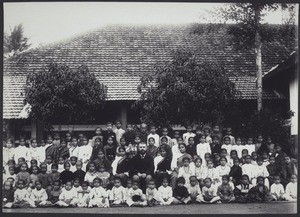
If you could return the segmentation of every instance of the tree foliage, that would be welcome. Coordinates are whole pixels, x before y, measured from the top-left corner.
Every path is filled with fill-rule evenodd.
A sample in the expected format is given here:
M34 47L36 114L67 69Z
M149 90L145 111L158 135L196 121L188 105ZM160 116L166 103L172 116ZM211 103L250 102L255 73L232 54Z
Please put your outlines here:
M27 49L31 46L30 45L28 42L29 39L28 38L24 36L24 29L22 24L18 24L20 25L14 27L10 34L4 34L4 54L10 54L14 55Z
M233 83L228 78L223 68L215 62L198 62L193 52L181 49L174 52L172 60L160 67L156 67L152 74L143 75L139 89L141 96L140 100L136 101L135 106L141 109L141 119L146 122L160 125L181 124L206 122L219 122L224 120L227 111L234 105L235 97L238 93L235 88Z
M82 66L74 70L65 65L59 65L55 63L52 63L47 70L35 72L28 75L27 80L25 102L31 104L31 117L36 120L38 120L48 126L54 122L68 124L85 123L93 119L93 113L103 106L106 98L107 88L97 80L94 74L90 72L86 66Z

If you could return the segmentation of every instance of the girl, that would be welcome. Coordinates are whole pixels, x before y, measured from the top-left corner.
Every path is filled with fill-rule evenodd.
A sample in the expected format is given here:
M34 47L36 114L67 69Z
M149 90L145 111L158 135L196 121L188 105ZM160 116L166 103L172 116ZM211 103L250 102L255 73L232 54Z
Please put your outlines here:
M77 158L78 159L77 157L74 156L70 157L70 161L69 159L70 165L70 171L74 173L76 170L76 163L78 162Z
M153 159L157 156L157 153L158 147L157 147L153 144L155 144L155 139L153 137L149 137L148 139L148 143L147 152Z
M275 145L274 145L270 136L268 136L267 139L266 143L268 148L268 154L271 155L274 153L275 153Z
M145 196L140 188L139 189L138 182L136 181L132 181L132 186L127 192L127 197L126 202L129 207L134 206L140 206L142 207L147 205L147 201Z
M109 202L107 193L103 187L101 186L102 182L100 178L96 177L93 181L93 186L95 186L91 189L90 196L91 199L90 199L88 207L95 207L93 206L102 207L109 207Z
M179 168L178 173L178 177L183 177L185 180L185 185L188 186L190 184L189 181L190 176L195 175L195 169L194 164L190 164L190 158L186 157L184 159L183 157L182 163L183 161L183 165Z
M96 143L96 139L98 139L98 140L101 144L103 140L102 129L99 127L98 126L95 130L95 135L92 139L94 148L96 145L97 147ZM98 153L98 152L99 151L95 152ZM103 148L102 146L101 149ZM99 143L98 145L100 145Z
M253 151L254 153L255 150L255 144L254 146L252 137L249 137L247 141L247 143L244 148L248 150L248 154L251 155Z
M163 178L162 183L162 184L158 189L158 191L161 197L161 204L164 205L170 205L173 201L173 193L172 189L169 185L168 180L167 178Z
M63 185L67 183L68 181L72 181L74 177L73 171L72 173L70 170L70 163L68 162L67 161L64 165L64 169L65 169L60 175L60 179Z
M14 192L12 184L8 181L5 181L3 185L2 198L2 208L11 208L14 200Z
M233 192L233 188L229 183L229 177L228 175L224 175L223 177L222 175L222 183L217 189L217 194L220 198L220 200L222 203L233 202L235 199Z
M283 197L285 192L284 193L284 188L282 184L280 183L280 179L279 175L276 175L274 178L274 182L271 186L270 188L270 192L272 196L275 199L273 200L279 201L277 200L282 200L285 198Z
M204 168L202 166L202 159L199 157L198 157L194 159L195 169L195 176L197 177L197 181L198 181L201 187L203 187L203 181L205 177L203 177L203 170Z
M177 180L176 187L174 188L173 195L174 198L173 201L174 204L187 204L191 199L189 193L187 189L184 185L185 185L185 179L183 177L179 177Z
M99 169L100 164L104 164L105 168L105 170L111 172L112 168L111 169L111 164L105 157L104 151L103 150L99 150L99 151L96 158L93 162L96 168L96 170L100 170ZM88 169L89 168L85 169L88 170Z
M84 171L85 173L86 171L86 166L89 161L91 157L93 148L92 146L92 142L89 142L86 136L84 136L82 140L82 146L79 148L78 159L80 161L83 163L83 167L82 167Z
M232 148L232 146L231 141L229 136L225 136L223 140L224 140L224 144L220 147L223 149L223 148L227 150L227 154L229 154L231 152Z
M157 182L156 182L159 187L161 182L162 183L163 178L170 178L171 170L171 159L167 156L167 152L164 146L163 147L159 147L159 154L158 156L154 158L154 177Z
M14 149L14 154L13 154L15 162L18 162L18 159L22 157L24 158L26 163L29 163L30 159L30 155L29 148L28 148L25 146L26 142L24 137L20 137L19 142L19 146Z
M100 150L103 150L103 144L101 139L99 138L95 138L94 143L92 144L94 144L91 157L90 160L90 161L94 161L97 157Z
M235 143L232 147L232 150L235 150L237 155L237 157L241 158L242 154L241 155L242 150L244 147L242 144L242 139L239 137L237 137L236 140L236 145Z
M212 139L212 143L210 143L210 146L212 155L215 155L213 154L217 153L219 154L221 150L221 146L219 141L219 137L217 136L213 136Z
M64 161L65 160L69 159L70 155L69 148L67 146L67 141L65 139L61 139L63 140L60 140L60 145L58 147L58 161L61 157Z
M74 156L74 157L78 158L79 149L78 142L77 138L75 137L73 137L71 141L71 147L69 149L69 154L70 158Z
M98 175L96 171L95 164L93 163L89 163L87 167L87 171L85 175L84 181L90 182L88 183L90 184L88 185L93 186L93 182L95 178L98 178L99 179Z
M211 151L209 143L206 143L205 139L205 135L202 135L200 138L200 142L197 146L197 154L200 158L204 159L205 152L206 153L211 153Z
M250 189L249 193L250 201L253 202L267 202L272 200L273 198L270 194L269 190L268 189L266 185L265 187L264 181L264 177L260 176L258 177L257 178L257 185L254 187Z
M89 183L85 181L84 182L83 180L81 189L77 191L78 195L78 202L77 206L80 207L87 207L88 205L88 203L90 199L90 194L91 188L89 187Z
M38 178L39 168L37 166L33 166L31 170L32 170L32 173L30 175L30 182L33 183L34 183L40 179Z
M137 155L138 150L138 146L141 141L140 137L137 134L134 139L134 142L129 144L126 149L126 153L127 153L133 157Z
M12 208L17 208L32 207L36 207L34 203L30 198L30 195L28 191L25 187L25 183L26 183L24 180L20 179L17 183L17 188L14 194L14 201L12 205Z
M172 144L171 148L173 149L174 145L176 147L178 147L178 138L180 138L180 134L179 131L174 131L174 135L172 139L170 140L172 140Z
M188 139L191 137L195 137L196 135L196 134L192 132L193 128L192 125L188 125L187 124L186 129L187 132L183 134L183 138L184 144L188 144ZM204 139L205 141L205 137L204 135Z
M29 150L30 160L36 160L38 165L40 165L40 163L41 163L43 159L42 160L43 153L40 152L43 151L43 150L36 146L39 144L37 144L37 140L35 139L31 139L30 142L30 146Z
M48 196L45 189L42 188L42 185L40 181L36 181L35 184L35 189L33 189L30 195L30 199L34 202L36 206L44 206L47 202Z
M234 164L230 169L229 176L230 180L234 185L235 186L239 185L241 180L242 174L242 169L239 165L240 163L238 158L234 158L236 159L233 159Z
M14 145L14 144L12 139L8 139L4 147L3 148L3 166L6 166L7 165L9 160L13 160L14 158L14 151L15 153L14 148L15 150Z
M111 164L114 159L116 155L116 145L114 140L113 137L108 137L107 142L108 143L104 146L103 150L106 158Z
M195 142L194 137L190 137L188 140L188 145L186 147L188 155L189 153L193 158L196 154L197 156L197 144L195 144Z
M38 179L41 183L43 188L45 189L48 185L49 184L48 181L47 166L45 163L42 163L40 166L40 173L36 176L38 176Z
M227 161L227 159L223 157L222 156L220 160L220 164L217 168L216 166L217 173L219 174L219 180L222 180L222 177L225 175L229 175L230 171L230 167L226 165Z
M242 174L244 174L248 175L251 183L253 184L253 181L255 184L255 180L253 180L257 177L256 174L256 167L252 164L251 163L251 156L249 155L247 155L245 159L245 164L242 165Z
M120 145L117 149L117 155L115 159L112 163L112 174L116 177L120 178L122 182L124 185L129 174L128 173L130 168L129 167L129 160L126 155L125 148L121 146Z
M257 152L253 151L255 152L252 152L251 157L252 158L251 163L256 166L257 166L257 159L258 157Z
M219 174L217 169L213 167L213 163L212 160L209 160L207 163L207 168L205 168L203 169L203 173L202 177L206 179L206 178L210 178L212 181L213 185L215 185L220 182L219 178ZM206 183L201 184L203 185Z
M52 157L49 155L46 156L46 161L45 162L47 166L47 174L51 173L51 168L53 161Z
M148 181L148 188L146 190L146 198L148 206L152 207L150 206L160 205L161 198L159 193L158 192L157 188L156 190L155 180L152 179Z
M70 131L69 131L67 132L66 132L65 136L65 140L67 144L67 145L68 150L71 146L72 134L74 134Z
M15 170L14 166L9 166L8 170L8 174L3 174L3 184L6 180L7 181L8 178L13 178L15 181L16 177ZM14 188L14 183L12 184L13 186Z
M230 158L227 164L228 164L229 167L232 167L234 163L233 164L233 159L237 158L238 156L237 151L235 150L231 150L230 154Z
M291 182L288 183L286 187L284 198L289 201L297 201L297 177L294 173L291 177Z
M58 170L58 165L56 164L52 164L51 169L52 170L51 173L48 174L48 183L53 184L54 181L60 180L60 173L56 170Z
M267 177L269 176L269 174L267 170L266 166L263 165L263 161L261 157L258 157L257 160L256 172L256 176L260 176L264 177L264 181L266 186L269 188L270 188L269 181ZM255 180L254 178L253 182L254 181L253 185L256 185Z
M269 165L269 156L267 152L263 152L262 154L263 164L265 166Z
M72 181L68 181L65 183L65 187L62 190L60 195L59 196L59 200L56 204L59 206L64 207L75 207L77 205L78 201L77 192L72 187Z
M15 182L18 183L19 180L23 180L24 182L24 187L26 187L26 189L29 185L30 181L30 176L29 172L26 171L28 170L27 163L22 163L21 166L20 171L16 176Z
M117 205L121 205L125 203L126 197L126 191L124 187L122 185L121 179L117 177L115 177L114 180L114 186L110 192L109 193L109 197L110 205L114 206Z
M58 161L58 172L61 173L64 169L64 165L65 161L61 156Z
M162 130L162 137L160 137L160 146L162 143L162 141L161 141L164 136L167 140L166 142L169 147L171 148L173 146L171 137L168 136L168 132L169 134L168 129L167 127L163 127Z
M190 184L187 188L191 198L191 203L201 203L202 199L203 200L201 192L198 181L197 182L197 177L195 176L190 176Z
M241 184L237 185L235 189L234 188L234 193L236 200L236 202L242 203L246 203L249 202L250 199L249 194L250 189L253 187L250 183L249 176L245 174L246 175L242 175L241 182Z
M205 203L214 203L220 200L220 198L221 197L217 196L217 192L216 187L212 185L212 179L208 177L206 179L205 177L204 184L205 184L202 189L202 202Z
M109 182L110 174L109 172L105 171L105 167L104 164L100 164L99 169L99 173L98 171L97 176L101 179L102 183L102 187L105 188L107 188Z

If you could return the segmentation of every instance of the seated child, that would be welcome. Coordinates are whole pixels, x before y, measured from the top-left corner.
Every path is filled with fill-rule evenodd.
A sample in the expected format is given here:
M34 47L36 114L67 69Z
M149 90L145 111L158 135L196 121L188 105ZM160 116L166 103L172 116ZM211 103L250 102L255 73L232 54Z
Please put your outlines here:
M14 200L14 192L13 187L11 183L12 182L6 181L5 181L3 185L2 200L2 208L11 208Z
M274 179L275 175L278 175L278 171L277 167L275 163L275 158L274 156L270 156L269 160L269 164L266 167L269 174L268 178L269 180L269 184L272 185L274 183Z
M73 174L76 170L76 165L77 161L78 161L76 156L71 156L70 159L69 164L70 162L70 170Z
M59 200L56 204L59 206L64 207L75 207L77 205L78 201L77 193L75 189L73 189L72 182L73 181L68 181L65 183L65 187L62 190L60 195L59 196Z
M125 203L126 197L126 191L124 187L122 185L121 179L119 177L115 177L114 180L114 187L110 190L109 195L109 199L111 207L112 206L121 205Z
M203 177L203 172L202 159L199 157L198 157L194 159L195 171L195 175L197 178L197 180L202 188L203 185L203 179L206 177Z
M58 170L58 165L54 163L51 165L51 168L52 172L48 174L48 183L53 184L54 181L60 180L60 173L56 170Z
M84 179L86 173L82 170L82 162L80 161L79 160L76 164L76 171L72 174L74 175L74 179L77 178L78 178L80 183L81 183L85 180Z
M107 171L105 171L105 166L104 164L100 164L99 167L99 173L98 171L97 175L102 181L102 186L103 188L107 188L108 182L109 184L110 173Z
M160 205L160 203L161 199L157 189L156 188L155 180L153 179L152 179L148 181L148 188L146 190L146 198L148 206L151 206Z
M234 194L236 199L235 201L239 203L245 203L249 202L249 190L253 187L250 183L250 181L249 176L245 174L246 175L242 175L241 181L239 185L238 184L234 190Z
M16 176L15 182L18 183L19 180L23 180L25 182L24 184L25 186L23 187L27 188L29 186L30 180L30 175L28 171L27 172L28 168L27 163L22 163L20 169L20 171Z
M187 188L191 198L191 203L201 203L202 199L203 201L201 190L199 186L199 184L196 176L190 176L190 183L188 187Z
M147 153L154 158L157 156L158 149L159 148L155 146L155 139L153 137L149 137L148 140L148 144Z
M251 183L253 184L253 182L256 183L256 180L255 180L257 176L256 175L256 165L255 167L252 163L251 165L251 156L249 155L248 154L245 158L245 162L242 166L242 172L243 176L244 174L248 175L249 178Z
M213 167L213 163L212 160L208 160L207 163L207 168L205 168L203 169L203 173L202 177L205 178L210 178L212 180L213 184L214 185L218 184L220 182L219 178L219 174L217 169ZM204 183L203 184L204 186Z
M164 205L170 205L173 201L173 192L172 187L169 186L169 183L167 178L163 178L162 184L158 189L159 195L160 193L161 200L161 204Z
M294 173L292 176L291 174L291 181L287 184L284 197L287 201L297 201L297 177Z
M65 161L61 156L58 160L58 172L61 173L64 169L64 165Z
M189 184L190 179L189 181L190 176L195 175L195 168L193 163L190 163L190 158L188 157L184 157L182 160L183 164L179 169L178 173L178 177L183 177L185 180L185 185L188 186Z
M221 157L220 161L220 165L217 167L216 168L217 171L219 175L219 180L222 180L222 177L225 175L229 175L231 169L227 164L226 166L227 162L227 159L225 157Z
M273 200L273 198L270 194L269 190L265 184L264 183L264 177L260 176L258 177L257 178L257 182L256 186L250 189L249 193L250 201L253 202L267 202Z
M88 206L89 207L95 207L93 206L102 207L109 207L109 203L108 196L106 190L100 185L102 185L102 181L100 178L96 177L93 181L93 186L95 186L91 189L90 196L90 200Z
M279 200L283 200L284 198L283 196L285 192L284 193L284 188L282 184L280 183L280 179L279 175L275 175L274 178L274 182L271 186L270 188L270 192L272 196L274 199L274 200L278 201Z
M38 179L38 175L39 169L37 166L32 166L31 171L32 171L30 175L30 181L31 183L35 183Z
M82 183L81 190L80 188L77 192L78 196L78 202L77 206L80 207L87 207L89 203L90 199L90 195L91 189L89 186L89 183L87 181L83 181ZM79 183L79 180L78 181Z
M229 184L229 177L228 175L224 175L222 178L222 183L217 189L217 194L220 198L220 201L223 203L233 202L235 199L233 191L233 187Z
M147 202L146 197L143 193L141 189L140 189L137 181L132 181L132 186L127 192L127 196L126 203L127 203L129 207L134 206L138 206L142 207L147 205Z
M21 179L19 179L17 184L17 188L14 194L14 201L12 205L12 208L19 208L32 207L36 207L34 203L30 198L30 195L28 191L25 187L25 181Z
M230 180L234 185L235 186L239 185L241 180L242 174L242 168L239 166L240 162L238 158L237 158L233 159L233 161L234 165L230 168L229 176Z
M221 197L217 196L217 191L216 187L212 185L212 179L208 177L209 178L205 178L204 183L205 184L202 189L202 202L205 203L214 203L220 200L220 198Z
M51 173L51 168L53 161L52 157L49 155L47 155L46 158L45 162L47 166L47 174L50 173Z
M70 171L70 163L68 162L66 162L64 166L65 170L60 174L60 179L63 185L65 185L68 181L72 181L74 179L74 175L73 172Z
M178 182L177 183L173 191L173 198L174 196L173 203L176 204L187 204L191 199L190 195L187 189L184 185L185 185L185 179L183 177L179 177L176 182Z
M8 169L8 174L3 174L3 183L7 181L8 178L13 178L15 180L16 178L15 170L14 166L9 166ZM13 183L13 187L15 186L15 182Z
M34 202L36 206L43 206L48 203L47 202L48 196L46 190L42 188L42 185L40 181L36 181L35 184L35 189L32 190L30 195L30 199Z
M48 181L47 166L45 163L42 163L40 166L40 172L37 176L39 181L40 181L42 185L42 189L43 188L45 189L48 185L49 184Z
M263 165L263 161L262 157L258 157L257 159L256 172L256 176L260 176L264 177L265 183L265 184L269 189L270 187L268 178L269 174L267 169L266 166ZM256 185L255 179L253 179L253 185Z
M59 197L62 191L61 188L61 182L59 181L54 181L53 186L53 188L48 190L50 190L50 191L48 195L48 199L46 205L47 206L51 206L55 205L59 200ZM51 185L50 186L51 188Z

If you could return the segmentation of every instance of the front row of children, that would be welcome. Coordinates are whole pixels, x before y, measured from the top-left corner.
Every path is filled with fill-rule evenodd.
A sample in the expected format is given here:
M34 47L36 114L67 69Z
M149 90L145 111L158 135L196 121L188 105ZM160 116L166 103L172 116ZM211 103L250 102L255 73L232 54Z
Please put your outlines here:
M64 207L99 207L122 206L146 206L195 203L220 203L237 202L241 203L254 202L264 202L282 200L297 201L297 179L296 175L292 175L291 182L287 185L285 191L280 181L280 177L276 176L274 182L269 190L264 181L264 177L261 176L257 177L257 182L255 187L250 184L249 176L245 174L241 178L241 183L234 188L229 183L229 175L222 176L222 181L219 186L213 185L213 181L209 178L204 178L204 185L201 190L196 176L190 176L188 185L183 177L178 178L174 190L169 186L169 182L167 178L162 179L162 184L157 190L155 180L151 179L148 183L145 195L140 188L138 181L127 180L126 188L122 186L121 178L114 177L114 186L110 189L106 190L102 186L102 180L98 177L93 179L93 187L89 187L89 182L85 181L80 184L80 180L68 181L63 185L58 180L53 182L53 186L49 185L46 189L42 188L42 184L38 179L35 183L35 186L26 188L24 180L20 179L17 184L18 188L14 191L10 181L4 183L2 208L9 208L34 207L47 207L51 206Z

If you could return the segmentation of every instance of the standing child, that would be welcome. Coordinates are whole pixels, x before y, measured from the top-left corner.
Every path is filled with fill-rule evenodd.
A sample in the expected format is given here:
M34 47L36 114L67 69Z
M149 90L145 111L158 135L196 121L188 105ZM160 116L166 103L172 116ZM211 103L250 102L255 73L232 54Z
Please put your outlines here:
M114 159L116 155L116 148L117 148L114 140L113 137L108 137L107 142L103 149L106 159L107 159L111 164Z
M98 126L95 130L95 135L92 139L93 144L94 148L101 144L103 140L102 129L99 127ZM96 144L96 139L99 139L97 140L101 143L97 145ZM98 152L99 151L96 151L96 156ZM93 152L94 154L94 150L93 148ZM103 147L102 145L101 150Z
M222 175L222 183L217 189L217 194L220 198L220 201L223 203L233 202L235 199L233 191L233 187L229 184L229 177L228 175L224 175L223 177Z
M155 143L154 146L159 147L159 143L160 139L158 134L156 134L156 127L153 125L151 125L150 128L150 133L147 137L147 141L149 141L149 137L150 139L151 137L154 138ZM150 143L147 143L147 147L149 144Z
M51 156L49 155L47 155L46 158L45 163L46 161L47 169L47 174L51 173L51 168L53 161Z
M132 187L128 189L127 193L127 197L126 202L127 203L129 207L134 206L138 206L143 207L147 205L147 202L146 197L143 193L141 189L140 189L137 181L132 181Z
M210 144L211 143L212 143L211 133L211 129L210 126L204 126L203 131L203 132L205 136L205 141Z
M197 146L196 151L198 156L202 159L204 159L204 155L207 153L211 153L211 151L209 143L206 143L205 138L205 137L203 134L200 138L200 142Z
M14 194L14 201L12 205L12 208L17 208L32 207L36 207L34 203L30 198L30 195L28 191L25 187L25 181L21 179L17 181L17 188Z
M149 137L148 142L147 153L154 159L157 155L158 149L159 148L155 146L155 138L153 137Z
M64 165L65 161L61 156L58 160L58 172L61 173L64 169Z
M100 150L103 150L103 143L101 139L101 138L98 137L94 139L94 144L91 157L90 160L91 161L95 161L95 160L97 157Z
M125 131L126 130L122 129L122 125L121 121L117 120L119 121L116 121L115 125L116 127L113 131L116 135L116 141L119 146L120 144L120 140L123 136L125 132Z
M241 137L237 137L236 140L236 145L235 143L232 147L232 150L235 150L237 155L237 157L241 158L242 156L242 149L245 147L242 145L242 141Z
M48 185L49 184L48 181L47 166L45 163L42 163L40 166L40 173L36 176L38 176L38 180L41 182L42 186L42 188L44 188L45 189Z
M70 158L70 162L69 160L70 164L70 170L71 172L75 172L76 170L76 163L78 162L77 158L78 159L77 157L73 156L71 157Z
M87 167L87 171L85 175L84 181L87 181L91 187L92 185L93 187L93 183L95 178L99 178L98 175L98 173L96 171L95 164L93 163L89 163Z
M42 185L40 181L36 181L35 184L35 189L32 190L30 195L30 199L34 202L36 206L43 206L48 203L47 202L48 196L46 190L42 188Z
M219 141L219 137L217 136L212 136L212 143L210 143L210 146L212 155L217 154L215 153L219 154L221 151L221 146Z
M193 125L188 125L187 124L186 129L187 132L183 134L183 140L184 144L188 145L186 144L188 144L188 139L191 137L195 137L196 135L196 134L192 132L193 127L191 126Z
M14 200L14 192L12 184L8 181L5 181L3 185L2 198L2 208L11 208Z
M217 169L213 167L213 162L212 160L208 160L207 163L207 167L203 169L203 175L202 177L206 179L206 178L210 178L212 181L213 185L217 185L220 182L218 170Z
M173 191L171 187L170 188L168 180L167 178L163 178L162 183L162 184L158 189L159 195L160 193L161 200L161 204L164 205L170 205L173 201Z
M123 205L125 203L126 197L126 191L124 187L122 185L121 179L117 177L115 177L114 180L114 187L110 190L109 197L110 205L112 206Z
M180 132L178 131L174 131L174 135L172 139L172 144L171 148L173 149L174 145L176 147L178 147L178 142L177 141L179 137L180 139Z
M76 163L76 171L72 174L74 175L74 179L76 178L80 179L79 180L80 185L84 180L84 178L86 173L82 170L82 161L81 163L80 161Z
M58 159L63 158L61 159L65 160L69 159L70 155L69 148L67 146L67 141L65 139L61 139L63 140L60 140L60 146L59 144L57 151L58 149Z
M236 150L231 150L230 154L230 158L228 162L227 163L228 166L231 167L232 167L234 163L233 162L234 159L239 157L238 156L238 155Z
M294 173L291 177L291 182L288 183L286 187L284 198L288 201L297 201L297 177Z
M176 186L173 191L173 198L174 196L173 203L176 204L186 204L190 202L191 200L190 194L185 186L185 179L183 177L179 177L177 180L177 182Z
M167 127L163 127L162 130L162 137L160 137L160 146L162 142L161 141L162 138L165 137L166 137L167 141L167 145L171 148L173 146L171 137L168 136L168 128Z
M255 184L255 180L253 180L257 177L256 174L256 167L252 164L251 163L251 156L249 155L248 154L245 158L245 162L242 166L242 172L243 176L244 174L248 175L251 183L253 184L253 181Z
M274 183L274 179L275 175L278 175L278 171L277 167L275 163L275 158L274 156L270 156L269 160L269 164L266 167L268 171L269 175L269 177L268 177L270 185L272 185Z
M77 205L78 201L77 193L75 189L72 188L72 181L68 181L65 183L65 187L62 190L60 195L59 196L59 200L56 204L59 206L64 207L75 207Z
M132 125L131 124L127 124L126 126L126 130L124 134L123 135L126 141L129 145L132 144L134 144L135 136L136 136Z
M69 154L70 158L72 157L76 157L77 159L79 151L78 141L76 137L73 137L71 141L71 147L69 149Z
M230 139L230 144L233 145L235 144L235 139L232 135L232 128L231 127L227 127L226 132L226 136L225 134L224 139L225 137L229 137ZM228 153L230 153L229 151Z
M56 170L58 170L58 165L56 164L52 164L51 169L52 170L51 173L48 174L48 182L49 184L53 184L54 181L60 180L60 173Z
M217 172L219 175L219 180L221 181L223 176L225 175L229 175L231 169L227 164L226 166L227 162L227 159L223 157L221 157L220 161L220 165L216 167Z
M100 164L98 174L97 172L97 176L101 179L102 183L102 187L105 188L107 188L107 186L109 182L110 174L109 172L105 170L105 166L104 164Z
M146 190L146 198L148 206L152 207L150 206L160 205L161 198L159 193L157 189L156 188L155 180L153 179L152 179L148 181L148 188Z
M247 144L243 147L248 150L248 154L251 155L253 151L254 153L255 149L255 144L254 146L252 137L249 137L247 141Z
M195 175L200 186L202 187L204 186L204 182L203 182L205 177L203 177L203 172L202 159L200 157L196 157L194 160L195 168Z
M31 139L30 142L30 146L29 151L30 161L32 160L36 160L38 165L40 165L40 163L41 163L43 159L42 160L43 156L42 158L43 153L40 152L43 150L36 146L39 144L37 144L37 140L35 139Z
M212 179L208 177L209 178L205 178L204 183L205 184L202 189L202 202L205 203L214 203L220 200L220 198L217 194L217 190L215 186L212 185Z
M195 144L195 142L194 137L189 137L188 141L188 145L186 147L186 152L192 156L193 157L197 155L197 144Z
M194 163L190 163L190 158L188 157L184 157L182 160L183 165L179 168L178 175L178 177L183 177L185 180L185 186L189 186L190 176L196 175L195 174L195 168Z
M263 164L265 166L269 165L269 154L267 152L263 152L262 154Z
M111 122L107 122L106 126L107 130L104 134L103 141L107 141L110 136L112 138L115 143L116 141L116 135L113 131L113 123Z
M240 162L238 158L234 158L236 159L233 159L234 165L230 168L229 177L230 180L234 185L235 186L239 185L242 177L242 168L239 166Z
M131 156L133 157L137 155L139 143L141 142L141 139L139 135L136 135L134 139L134 142L129 144L126 149L126 153L130 154L128 155Z
M21 166L20 171L16 176L15 182L18 183L19 180L23 180L24 182L24 187L28 188L27 187L29 186L30 180L30 175L28 171L27 163L22 163Z
M213 128L213 130L211 134L211 137L215 137L214 136L218 137L219 141L219 145L222 141L223 137L222 133L220 129L220 126L219 125L215 125Z
M274 182L271 186L270 191L271 194L274 199L274 200L278 201L279 200L283 200L284 198L284 188L282 184L280 183L280 179L279 175L276 175L274 178Z
M229 136L225 136L223 140L224 140L224 144L220 147L223 149L226 149L227 150L227 154L230 154L232 147L231 141Z
M265 165L263 165L263 162L262 157L258 157L257 160L256 172L256 176L260 176L264 177L264 181L266 186L269 188L270 188L268 177L269 175L268 171ZM253 182L254 181L253 185L256 185L255 180L254 178Z
M63 185L65 185L68 181L72 181L74 179L74 175L73 172L70 171L70 163L68 162L66 162L64 166L65 170L60 174L60 179Z
M84 171L85 171L87 163L88 163L91 157L93 148L92 146L92 142L89 142L89 141L85 135L82 140L82 145L79 149L78 157L78 161L80 161L84 164L83 165L82 167ZM75 172L74 170L73 172Z
M191 203L201 203L202 199L203 201L201 190L199 186L199 184L196 176L190 176L190 183L188 187L187 188L191 198Z
M90 201L88 207L95 207L93 206L102 207L109 207L109 202L107 193L105 189L101 186L102 184L102 182L100 178L94 178L93 182L93 186L94 186L91 190L90 197Z
M250 197L249 196L249 192L252 187L253 187L250 183L249 176L245 174L246 175L242 175L241 182L239 185L238 184L234 190L234 194L236 199L236 202L242 203L246 203L249 202Z
M15 162L17 162L20 157L23 157L24 158L26 163L29 163L30 159L30 153L29 148L28 148L25 146L26 142L24 137L20 137L19 142L19 146L14 149L14 156L13 154Z
M3 148L3 165L6 166L9 160L15 159L14 158L14 148L15 150L14 146L13 141L12 139L8 139L4 147Z

